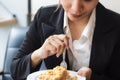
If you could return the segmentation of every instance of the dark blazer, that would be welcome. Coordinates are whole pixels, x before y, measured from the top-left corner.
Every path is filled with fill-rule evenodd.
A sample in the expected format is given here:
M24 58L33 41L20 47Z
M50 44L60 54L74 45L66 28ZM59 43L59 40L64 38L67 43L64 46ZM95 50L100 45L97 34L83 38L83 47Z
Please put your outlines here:
M120 38L120 15L107 9L104 7L99 3L97 6L96 11L96 18L95 29L93 37L92 47L91 52L90 63L89 67L91 68L93 72L92 73L91 80L120 80ZM57 6L50 6L48 7L40 8L35 17L33 21L30 26L30 28L26 35L26 38L23 43L20 49L19 50L17 55L13 60L11 67L11 74L14 79L15 80L25 80L28 75L33 72L39 70L41 63L35 68L33 69L31 66L31 62L30 57L32 52L37 49L41 47L45 40L47 38L51 35L56 34L63 34L63 18L64 12L63 8L61 8L57 11L55 12ZM44 60L47 68L50 69L56 66L57 65L59 65L62 60L62 56L61 56L58 58L57 59L55 55L53 55ZM69 67L69 61L67 57L66 56L66 60ZM70 69L70 67L67 68Z

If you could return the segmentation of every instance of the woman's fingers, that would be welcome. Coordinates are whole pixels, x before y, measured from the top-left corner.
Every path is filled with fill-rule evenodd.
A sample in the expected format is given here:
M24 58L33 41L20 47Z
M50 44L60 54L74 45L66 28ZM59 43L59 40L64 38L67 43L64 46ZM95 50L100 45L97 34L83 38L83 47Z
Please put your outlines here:
M78 75L86 77L86 80L90 80L91 74L92 74L92 70L90 68L86 67L83 67L78 70Z
M55 35L51 36L47 39L46 40L42 47L44 47L43 50L44 48L45 52L50 52L45 54L49 55L47 56L50 56L54 54L56 54L56 55L58 58L61 54L63 52L64 48L69 46L69 41L68 40L69 38L65 35Z
M63 49L65 48L65 46L64 42L63 42L58 39L53 39L51 42L52 45L55 46L56 50L57 50L56 54L58 55L62 53Z
M62 43L63 41L65 45L68 49L69 45L69 37L67 35L62 34L58 35L53 35L62 41Z

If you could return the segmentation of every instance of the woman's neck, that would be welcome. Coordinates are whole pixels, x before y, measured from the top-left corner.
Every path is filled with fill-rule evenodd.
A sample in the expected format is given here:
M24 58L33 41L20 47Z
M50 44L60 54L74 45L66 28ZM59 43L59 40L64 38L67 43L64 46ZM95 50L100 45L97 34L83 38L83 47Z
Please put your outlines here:
M83 20L76 21L72 21L68 20L68 22L71 34L72 40L78 40L81 36L81 35L85 28L89 20L89 17Z

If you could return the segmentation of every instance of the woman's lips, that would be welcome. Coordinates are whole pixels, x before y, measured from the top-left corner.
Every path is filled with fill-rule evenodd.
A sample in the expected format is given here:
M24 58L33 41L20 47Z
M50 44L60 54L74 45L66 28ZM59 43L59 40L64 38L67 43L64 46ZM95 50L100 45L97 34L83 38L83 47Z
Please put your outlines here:
M82 15L78 14L75 14L71 13L70 15L73 17L80 17Z

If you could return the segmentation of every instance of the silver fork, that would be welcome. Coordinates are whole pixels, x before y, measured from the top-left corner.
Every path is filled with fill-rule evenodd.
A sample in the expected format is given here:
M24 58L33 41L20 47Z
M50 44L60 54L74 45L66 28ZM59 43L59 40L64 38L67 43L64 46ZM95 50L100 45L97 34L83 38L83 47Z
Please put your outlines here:
M61 63L60 62L60 66L61 66L67 69L67 64L65 60L66 52L66 47L63 52L63 59Z

